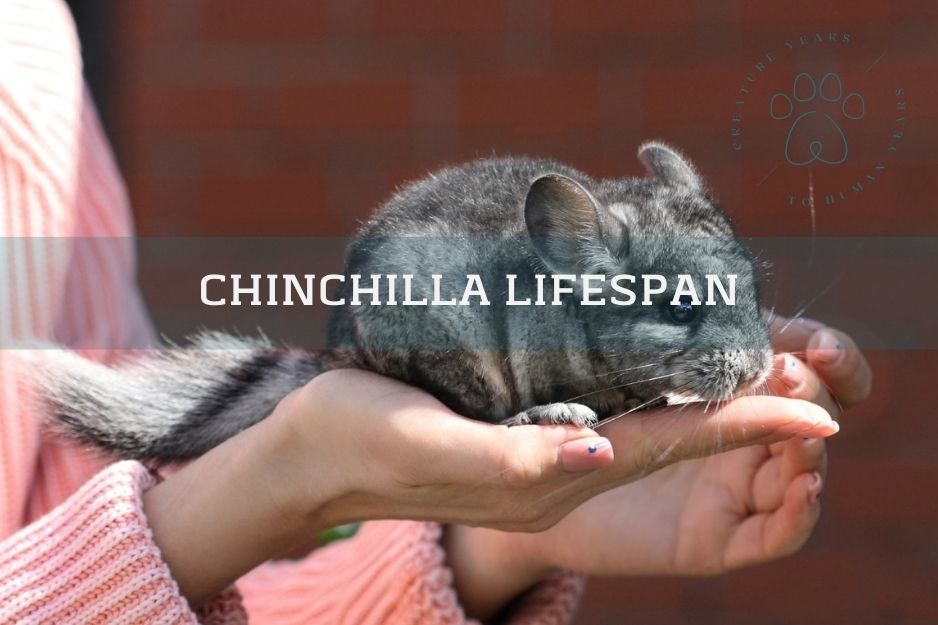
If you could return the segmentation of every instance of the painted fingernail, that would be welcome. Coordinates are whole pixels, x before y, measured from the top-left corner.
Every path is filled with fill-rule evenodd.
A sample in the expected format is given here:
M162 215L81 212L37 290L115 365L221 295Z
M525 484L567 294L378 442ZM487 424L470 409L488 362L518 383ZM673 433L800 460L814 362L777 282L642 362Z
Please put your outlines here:
M809 478L808 487L808 498L810 503L814 503L818 501L823 490L823 480L818 472L813 472Z
M613 459L613 449L609 440L601 437L593 437L569 441L561 445L559 449L559 462L562 469L568 472L582 472L594 470L607 465Z
M775 371L786 387L789 391L793 391L800 387L804 381L803 373L801 369L798 365L797 359L789 354L783 354L776 357L775 364Z
M814 360L822 364L830 366L836 364L843 358L844 352L843 347L838 338L832 331L825 329L817 333L816 337L815 346L812 351Z

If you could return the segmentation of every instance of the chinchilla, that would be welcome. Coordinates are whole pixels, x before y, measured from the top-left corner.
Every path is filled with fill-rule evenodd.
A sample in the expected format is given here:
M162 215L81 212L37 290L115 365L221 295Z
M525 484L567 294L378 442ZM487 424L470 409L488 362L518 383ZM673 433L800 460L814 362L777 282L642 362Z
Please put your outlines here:
M399 190L363 227L349 246L345 275L412 274L416 296L430 296L430 275L453 276L479 275L487 286L516 275L516 298L534 297L537 274L664 275L671 288L648 305L582 306L579 292L566 295L561 306L508 306L496 296L488 306L389 306L364 301L335 308L330 321L329 349L319 352L275 348L269 341L214 332L196 335L188 347L159 350L109 367L63 351L46 361L39 381L53 420L70 436L123 457L161 463L194 458L269 415L281 398L327 369L357 366L424 388L461 415L497 424L566 423L584 425L670 399L720 401L764 383L771 363L768 329L760 309L754 261L692 165L676 151L658 142L644 144L637 155L648 171L647 178L597 179L555 161L518 157L486 159L440 170ZM696 305L685 300L671 302L680 274L700 278L707 275L736 275L736 304ZM344 281L336 296L349 296L349 280Z

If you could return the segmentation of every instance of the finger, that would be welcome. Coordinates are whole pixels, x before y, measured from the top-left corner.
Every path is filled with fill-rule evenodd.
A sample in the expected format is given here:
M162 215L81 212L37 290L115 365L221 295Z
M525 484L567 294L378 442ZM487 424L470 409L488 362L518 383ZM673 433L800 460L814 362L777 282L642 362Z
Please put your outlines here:
M806 356L808 364L815 368L830 388L834 396L846 407L854 405L868 398L872 384L872 373L868 363L851 338L845 334L834 329L826 328L815 333L808 342Z
M440 473L437 477L443 483L475 484L481 480L519 489L544 483L563 475L592 471L608 465L613 461L613 448L609 441L590 429L559 425L495 426L459 417L446 424L445 432L435 432L430 435L435 443L414 447L426 449L434 458L421 459L416 464L417 470L426 473L427 465L436 465Z
M784 451L782 455L782 469L781 474L782 482L786 484L802 473L817 472L823 480L827 477L827 449L825 439L811 438L805 439L797 437L786 442Z
M559 448L559 467L564 471L570 473L581 473L595 470L611 464L614 459L614 452L610 441L606 438L593 436L573 440L561 444Z
M772 456L759 467L752 480L752 491L750 500L755 511L768 511L776 509L782 504L785 493L792 481L800 474L816 472L823 478L827 475L827 457L824 439L807 439L796 437L781 444L782 452Z
M825 327L823 323L802 316L794 319L783 316L776 315L769 321L769 327L772 346L776 351L791 352L800 352L805 349L810 338L814 333Z
M707 455L757 443L766 444L788 439L795 435L825 437L836 433L839 428L823 408L805 401L769 396L750 396L732 400L715 411L706 411L703 407L686 405L680 408L654 410L604 423L596 429L611 441L616 451L616 466L626 470L644 469L649 471L679 460Z
M779 354L774 358L773 369L767 381L769 387L776 395L813 402L821 406L836 419L840 412L840 406L824 385L819 377L804 362L790 354Z
M823 487L823 481L818 473L806 473L800 475L787 486L782 505L774 511L757 514L746 519L732 536L727 546L726 557L727 565L731 568L746 566L785 556L795 552L806 542L818 520L820 512L819 495Z
M389 479L406 487L503 483L520 486L545 480L560 473L586 471L604 466L612 461L612 450L608 442L590 429L570 426L522 426L510 428L468 419L457 415L429 394L394 380L357 370L338 370L316 377L307 392L316 394L308 400L333 411L341 409L341 427L347 431L356 418L364 422L360 426L351 428L365 459L374 460L363 464L374 467L375 479ZM322 392L321 386L313 388L315 381L330 375L331 388L348 387L353 393ZM329 407L328 402L338 394L345 398L341 405ZM589 440L560 449L565 442Z

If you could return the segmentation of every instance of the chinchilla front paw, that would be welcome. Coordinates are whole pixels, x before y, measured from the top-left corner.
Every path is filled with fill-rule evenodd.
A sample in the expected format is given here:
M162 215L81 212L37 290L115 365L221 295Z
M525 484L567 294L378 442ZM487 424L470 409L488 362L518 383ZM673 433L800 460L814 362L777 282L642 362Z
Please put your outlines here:
M570 424L582 427L589 427L595 425L598 421L598 415L590 408L580 403L553 403L545 405L541 405L530 408L500 422L500 424L510 426L532 424L548 425L553 424Z

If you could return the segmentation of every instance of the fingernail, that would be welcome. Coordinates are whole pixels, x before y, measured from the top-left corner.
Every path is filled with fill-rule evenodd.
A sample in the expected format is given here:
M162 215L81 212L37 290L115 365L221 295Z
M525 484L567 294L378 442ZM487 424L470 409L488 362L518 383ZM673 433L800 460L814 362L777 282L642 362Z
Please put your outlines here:
M808 483L808 498L810 503L814 503L818 501L823 490L823 480L818 472L813 472L810 477L810 481Z
M817 333L816 340L811 340L816 344L812 351L814 360L822 364L830 366L838 363L843 357L843 347L836 335L829 330L825 329Z
M777 429L779 433L792 435L797 434L804 434L811 431L817 427L817 423L812 421L797 420L784 424Z
M825 438L837 433L840 429L839 424L835 421L831 420L817 425L803 432L797 432L803 437L807 439L816 438Z
M582 472L594 470L608 465L613 456L612 445L608 439L601 437L591 437L569 441L561 445L559 449L559 462L562 469L568 472Z
M803 373L798 365L797 360L789 354L783 354L776 357L774 367L777 374L789 391L793 391L800 387L804 381Z

